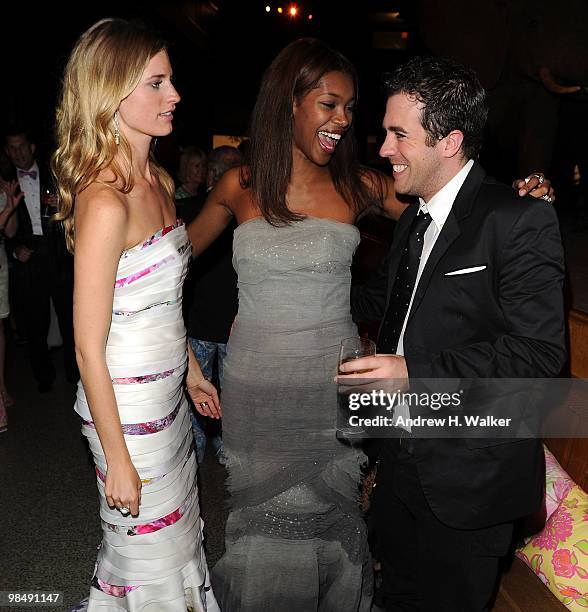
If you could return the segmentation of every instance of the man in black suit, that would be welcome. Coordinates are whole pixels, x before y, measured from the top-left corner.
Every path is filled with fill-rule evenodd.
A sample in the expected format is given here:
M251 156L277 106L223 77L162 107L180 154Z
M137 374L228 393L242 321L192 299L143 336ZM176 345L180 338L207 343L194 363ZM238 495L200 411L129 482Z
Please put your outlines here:
M14 305L25 330L31 364L40 393L51 389L55 376L55 370L50 358L47 339L50 322L50 300L53 301L63 342L64 362L67 380L74 383L78 377L74 351L72 306L73 302L73 258L67 253L61 226L49 219L56 211L57 200L48 168L35 160L35 146L26 131L18 126L7 131L5 138L5 151L15 168L15 177L25 197L18 209L18 232L9 245L14 258Z
M557 376L565 360L564 323L562 292L564 265L557 219L552 206L540 199L518 198L515 191L488 178L476 161L487 114L484 90L474 72L451 61L435 58L415 58L397 69L387 82L386 139L379 153L392 163L396 192L419 197L399 219L390 253L373 279L353 293L352 306L356 320L381 320L377 355L342 367L348 371L372 370L369 377L413 381L424 378L525 378ZM538 510L543 496L544 462L541 440L419 439L408 436L381 441L373 510L383 578L382 592L387 610L468 611L488 610L501 558L510 548L513 520Z

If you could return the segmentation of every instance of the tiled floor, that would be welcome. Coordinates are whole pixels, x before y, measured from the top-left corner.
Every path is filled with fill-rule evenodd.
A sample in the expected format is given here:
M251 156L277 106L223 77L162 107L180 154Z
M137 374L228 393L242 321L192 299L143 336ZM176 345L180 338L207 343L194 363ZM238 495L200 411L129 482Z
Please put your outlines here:
M73 411L74 387L66 382L61 370L53 392L39 396L33 383L23 347L12 347L9 355L8 380L17 405L9 412L9 430L0 437L0 590L31 589L64 591L66 606L52 610L65 610L87 595L100 536L96 488L91 460L79 430L79 422ZM222 553L222 531L226 514L224 502L224 469L208 454L200 471L201 499L207 534L207 550L211 566ZM562 225L567 252L574 305L588 311L588 228L583 229L574 220L564 220ZM55 365L60 366L60 351L54 351Z

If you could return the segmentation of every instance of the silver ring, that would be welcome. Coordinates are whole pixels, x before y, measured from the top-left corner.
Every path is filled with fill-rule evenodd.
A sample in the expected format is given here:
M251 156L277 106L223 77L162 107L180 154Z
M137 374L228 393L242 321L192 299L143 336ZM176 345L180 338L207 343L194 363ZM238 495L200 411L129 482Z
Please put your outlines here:
M130 510L128 507L124 506L116 509L121 513L121 515L125 517L129 515L130 514Z
M543 194L545 195L541 196L541 199L549 203L550 203L553 201L552 197L548 194Z
M541 184L542 186L545 181L545 179L543 175L537 173L533 173L535 174L530 175L537 178L539 182L539 187Z

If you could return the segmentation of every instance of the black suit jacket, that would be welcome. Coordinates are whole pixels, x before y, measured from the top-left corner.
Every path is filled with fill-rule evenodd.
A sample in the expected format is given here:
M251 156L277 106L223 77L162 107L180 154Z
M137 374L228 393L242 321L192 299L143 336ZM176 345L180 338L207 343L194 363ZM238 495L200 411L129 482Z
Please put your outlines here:
M487 177L482 167L475 163L458 194L445 224L426 263L415 294L403 340L409 378L536 378L558 376L565 359L564 318L562 293L564 262L557 218L552 206L530 197L520 199L514 190ZM433 511L440 520L455 528L477 528L514 519L536 511L541 503L544 481L544 458L540 440L416 439L414 453L423 490ZM403 244L412 220L418 211L418 204L412 204L398 222L390 252L373 279L366 285L353 290L352 309L356 320L381 320L385 314L400 257L399 245ZM470 274L446 276L446 272L486 265L484 270Z
M34 250L32 222L24 197L18 207L16 213L18 217L18 229L16 234L11 241L11 245L13 249L19 246L26 246ZM37 162L39 170L39 178L40 196L42 197L45 189L49 188L53 188L50 178L50 173L47 167L40 162ZM11 179L17 180L16 171Z
M18 218L18 231L8 244L8 253L13 253L18 246L25 246L36 252L32 256L45 259L49 272L54 280L60 280L70 283L73 279L73 258L67 251L62 224L51 220L47 222L41 219L44 233L44 237L34 237L32 222L24 197L16 211ZM53 193L55 189L50 169L46 165L38 161L40 196L49 188ZM17 261L17 265L27 265ZM16 171L12 178L16 180Z

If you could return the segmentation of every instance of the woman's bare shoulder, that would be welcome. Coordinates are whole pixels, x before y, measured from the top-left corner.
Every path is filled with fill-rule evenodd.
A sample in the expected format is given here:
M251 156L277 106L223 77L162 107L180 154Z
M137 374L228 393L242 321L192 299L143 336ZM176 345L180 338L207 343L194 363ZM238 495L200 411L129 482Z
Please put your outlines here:
M83 221L101 222L106 223L110 221L125 222L128 218L128 205L126 195L113 188L112 186L98 182L93 182L77 195L75 201L75 210L76 222Z
M212 191L208 198L212 203L221 205L230 210L235 216L239 216L237 212L250 206L251 196L250 188L245 184L246 176L241 167L236 167L225 172Z
M385 195L389 192L394 190L392 178L380 171L373 168L365 167L360 168L360 177L363 183L369 188L373 190L383 190Z
M361 171L361 180L372 193L374 197L375 203L374 207L368 210L362 211L361 215L371 212L382 214L396 220L401 216L408 205L397 199L394 184L394 180L389 176L378 170L364 167Z
M247 186L244 184L247 179L246 169L241 167L235 167L226 171L222 176L215 187L215 189L219 188L223 190L224 192L239 195L247 190Z

